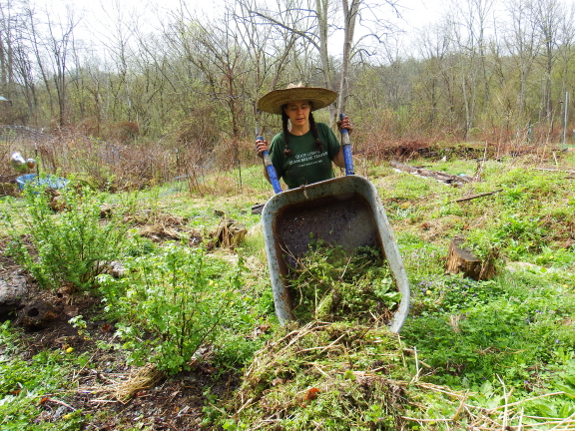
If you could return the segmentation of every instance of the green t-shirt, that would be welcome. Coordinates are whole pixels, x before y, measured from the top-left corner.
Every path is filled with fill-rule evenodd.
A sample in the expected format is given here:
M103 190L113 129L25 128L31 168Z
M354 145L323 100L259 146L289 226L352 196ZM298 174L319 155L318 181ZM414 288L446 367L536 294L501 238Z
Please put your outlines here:
M332 161L340 149L340 144L329 126L323 123L316 123L319 138L322 143L322 152L316 149L315 139L311 131L301 136L290 135L288 146L291 151L289 156L284 154L285 146L282 133L276 135L272 140L269 151L270 157L278 175L291 188L324 180L334 177Z

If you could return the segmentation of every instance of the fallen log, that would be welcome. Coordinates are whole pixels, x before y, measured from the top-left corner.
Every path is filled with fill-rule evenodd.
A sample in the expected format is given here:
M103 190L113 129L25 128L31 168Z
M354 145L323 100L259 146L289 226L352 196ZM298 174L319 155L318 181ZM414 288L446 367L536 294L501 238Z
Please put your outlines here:
M571 174L575 174L575 170L563 169L545 168L536 168L536 170L543 171L554 172L558 172Z
M458 186L468 182L472 181L472 178L466 175L454 175L448 174L444 172L427 170L427 169L419 167L412 167L395 161L391 161L390 164L393 167L399 170L413 174L418 175L425 177L430 177L449 185L454 185Z

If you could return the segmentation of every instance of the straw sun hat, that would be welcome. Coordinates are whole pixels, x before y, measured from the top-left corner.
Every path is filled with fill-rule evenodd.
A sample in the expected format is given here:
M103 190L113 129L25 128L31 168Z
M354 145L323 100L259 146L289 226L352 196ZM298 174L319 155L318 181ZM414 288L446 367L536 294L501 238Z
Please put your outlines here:
M272 91L258 100L258 109L270 113L280 115L282 114L282 106L293 101L305 100L312 102L312 112L330 105L335 101L338 95L337 93L329 89L314 87L304 87L301 83L298 85L290 84L287 89L276 90Z

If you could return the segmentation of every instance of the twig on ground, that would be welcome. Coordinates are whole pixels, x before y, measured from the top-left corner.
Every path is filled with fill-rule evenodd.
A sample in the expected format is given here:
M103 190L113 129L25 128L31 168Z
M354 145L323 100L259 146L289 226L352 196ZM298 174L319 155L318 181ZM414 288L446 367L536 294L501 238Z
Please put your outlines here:
M474 195L469 197L461 198L454 201L456 202L462 202L471 200L487 196L495 194L503 191L503 189L499 189L491 192L482 193L477 195Z
M73 411L76 411L76 409L70 405L62 401L52 398L50 398L49 401L54 403L59 404Z

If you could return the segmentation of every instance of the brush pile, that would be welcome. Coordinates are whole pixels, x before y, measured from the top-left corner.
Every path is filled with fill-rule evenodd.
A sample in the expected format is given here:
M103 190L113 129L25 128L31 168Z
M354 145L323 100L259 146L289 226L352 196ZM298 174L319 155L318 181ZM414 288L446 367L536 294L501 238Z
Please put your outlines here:
M401 299L388 265L379 249L371 247L360 247L350 254L339 245L333 246L321 241L310 244L310 250L298 260L296 267L292 269L289 275L290 285L294 300L293 312L297 319L303 322L312 320L335 321L345 320L366 323L373 321L387 323L393 315L394 310Z
M408 430L526 430L533 429L566 430L575 427L574 415L563 418L530 416L524 412L532 403L545 403L547 399L564 396L565 392L556 392L517 401L501 381L504 396L493 396L490 403L486 403L485 394L472 391L460 391L423 381L424 373L433 373L432 369L418 358L417 350L406 348L398 335L392 333L384 326L368 326L339 322L334 323L315 321L297 329L289 328L255 354L253 362L246 370L233 402L226 409L227 422L223 429L278 430L385 430L389 431Z
M386 426L390 429L401 429L401 419L398 410L404 402L405 389L389 377L396 375L405 375L405 369L402 365L399 339L384 327L371 327L340 322L334 323L316 321L290 331L255 354L254 360L245 373L242 386L237 393L235 404L229 409L234 411L232 418L242 424L250 424L250 429L315 429L320 423L325 426L316 429L344 430L355 429L379 429L372 427Z

